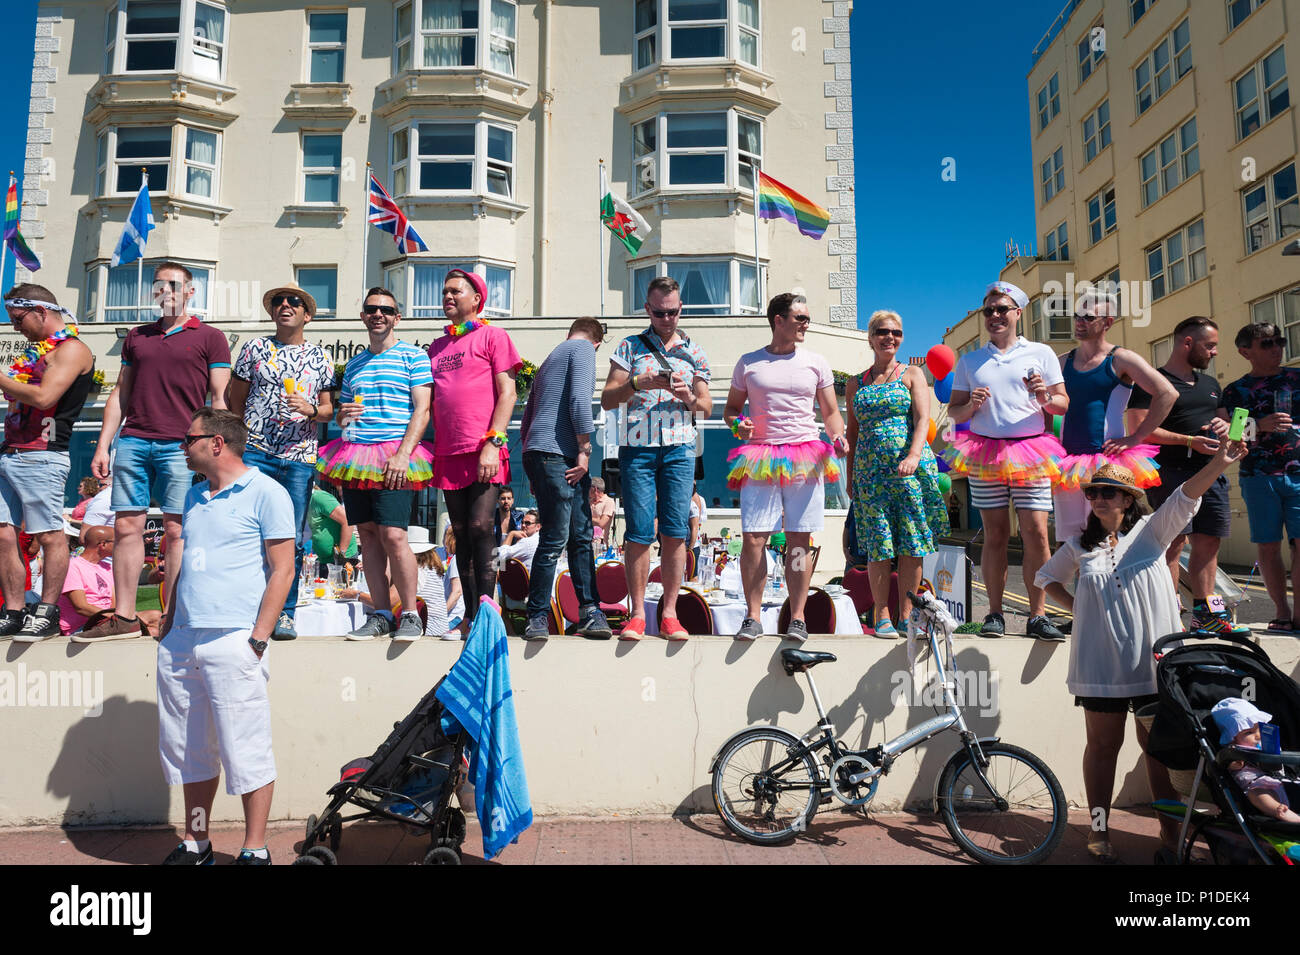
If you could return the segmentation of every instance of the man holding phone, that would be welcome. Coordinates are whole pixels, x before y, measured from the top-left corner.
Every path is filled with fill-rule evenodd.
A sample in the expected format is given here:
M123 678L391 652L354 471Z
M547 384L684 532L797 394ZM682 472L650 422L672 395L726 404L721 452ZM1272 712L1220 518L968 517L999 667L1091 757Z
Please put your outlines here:
M1300 598L1300 553L1296 547L1300 534L1300 431L1293 424L1291 410L1295 394L1300 393L1300 368L1282 368L1285 340L1277 324L1255 323L1243 327L1234 338L1238 350L1251 364L1251 372L1224 388L1220 417L1232 417L1234 425L1243 414L1253 421L1254 438L1249 441L1251 451L1239 467L1240 490L1247 509L1251 540L1258 547L1259 567L1269 595L1275 604L1275 618L1267 625L1269 633L1289 633L1300 630L1300 621L1294 620L1281 553L1283 530L1290 546L1292 591Z

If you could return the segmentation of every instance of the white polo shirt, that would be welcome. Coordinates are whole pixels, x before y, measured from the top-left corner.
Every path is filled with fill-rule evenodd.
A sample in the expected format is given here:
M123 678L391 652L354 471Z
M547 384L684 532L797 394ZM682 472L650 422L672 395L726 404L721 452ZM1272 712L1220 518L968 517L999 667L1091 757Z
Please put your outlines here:
M956 366L953 390L969 393L980 387L988 387L991 395L970 419L971 432L980 436L1005 439L1031 437L1046 430L1042 408L1023 381L1036 369L1049 388L1064 381L1058 357L1048 345L1030 342L1020 335L1010 349L1003 353L991 342L979 350L963 355Z

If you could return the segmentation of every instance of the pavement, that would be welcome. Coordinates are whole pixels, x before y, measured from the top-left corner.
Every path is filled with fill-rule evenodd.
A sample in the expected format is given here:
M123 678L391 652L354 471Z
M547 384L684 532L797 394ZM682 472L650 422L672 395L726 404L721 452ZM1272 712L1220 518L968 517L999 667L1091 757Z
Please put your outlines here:
M731 834L714 813L680 817L614 816L595 818L541 817L490 864L510 865L705 865L794 864L975 865L958 850L938 816L905 812L864 814L838 808L819 812L806 832L785 846L764 847L748 844ZM175 847L181 835L173 827L83 828L38 827L0 829L0 863L36 865L156 865ZM337 855L340 865L407 865L420 863L430 846L429 837L392 823L356 823L345 826ZM1114 809L1111 815L1111 841L1123 863L1149 865L1158 846L1158 826L1152 815ZM1085 810L1072 810L1067 834L1047 865L1096 865L1085 852L1090 818ZM305 822L285 821L272 824L267 845L276 864L291 863L301 847ZM231 862L241 843L242 825L214 825L213 834L217 865ZM484 864L480 829L471 817L463 850L464 865Z

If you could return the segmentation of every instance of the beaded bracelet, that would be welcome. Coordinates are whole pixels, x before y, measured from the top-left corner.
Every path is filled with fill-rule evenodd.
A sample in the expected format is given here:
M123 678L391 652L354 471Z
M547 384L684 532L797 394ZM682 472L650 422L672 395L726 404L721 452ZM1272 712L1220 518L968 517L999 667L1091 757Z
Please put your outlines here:
M739 430L742 424L745 423L752 423L750 418L739 414L733 421L730 426L730 429L735 437L739 440L740 436Z

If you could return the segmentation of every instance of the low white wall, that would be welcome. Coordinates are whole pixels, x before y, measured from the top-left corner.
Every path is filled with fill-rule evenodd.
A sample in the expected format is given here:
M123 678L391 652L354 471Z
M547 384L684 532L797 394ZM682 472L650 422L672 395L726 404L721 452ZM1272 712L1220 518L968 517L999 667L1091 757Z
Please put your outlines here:
M728 735L746 725L775 722L802 734L815 723L815 711L803 677L790 679L779 666L780 643L770 637L748 645L725 638L697 638L675 645L653 638L635 644L554 638L542 645L510 640L512 678L532 802L537 814L659 813L711 809L708 769L711 757ZM180 793L164 786L158 761L154 641L138 640L85 647L61 639L35 645L6 644L0 667L0 825L177 822L182 815ZM301 818L320 810L342 764L369 754L454 661L461 644L427 640L407 645L304 638L271 646L273 729L278 772L273 818ZM1042 644L1019 638L959 638L957 664L966 672L971 728L1026 747L1048 761L1074 804L1082 805L1083 718L1064 687L1069 644ZM880 742L933 715L928 699L895 698L908 680L905 644L857 637L813 637L807 648L833 651L840 659L813 670L823 702L850 745ZM876 806L888 809L929 800L937 774L958 740L947 732L899 759L878 792ZM1138 751L1130 735L1120 760L1118 805L1140 803L1147 797ZM1300 640L1269 637L1262 642L1279 667L1294 677L1300 667ZM221 792L214 814L218 820L240 819L239 801ZM73 685L103 702L98 716L84 713L88 701L70 696Z

